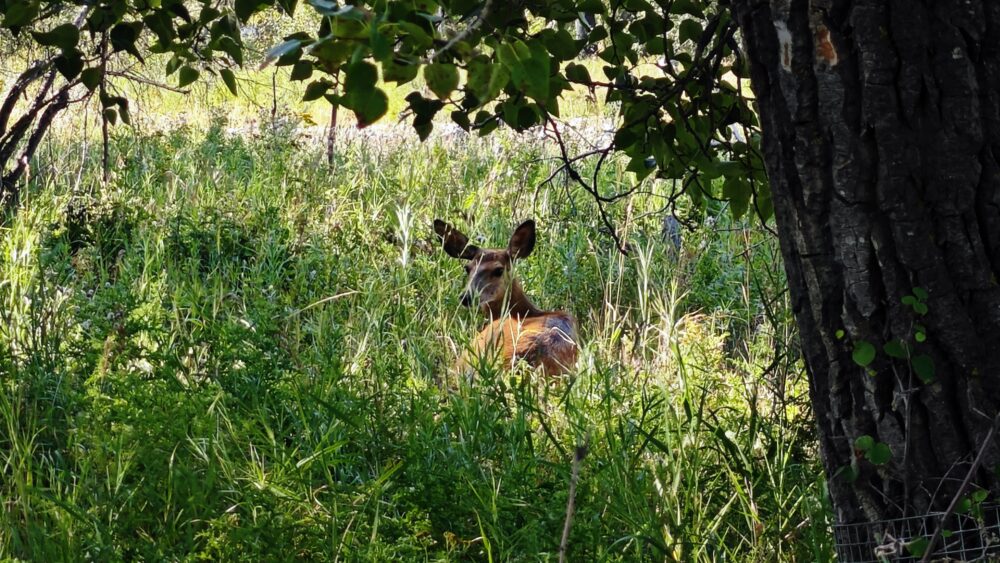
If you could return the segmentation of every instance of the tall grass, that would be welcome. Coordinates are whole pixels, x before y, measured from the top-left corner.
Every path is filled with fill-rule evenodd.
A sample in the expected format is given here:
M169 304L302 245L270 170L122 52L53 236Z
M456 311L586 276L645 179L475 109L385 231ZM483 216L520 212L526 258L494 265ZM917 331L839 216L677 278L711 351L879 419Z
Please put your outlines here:
M504 134L490 141L440 136L424 145L378 133L342 141L334 169L327 168L322 146L287 132L229 136L219 119L206 131L181 127L158 133L118 132L114 141L114 179L99 190L98 152L67 136L53 140L17 214L7 217L0 233L0 498L0 555L33 560L211 559L216 560L459 560L556 559L566 511L573 451L585 444L568 547L569 560L824 560L832 557L820 475L774 240L713 207L676 252L660 232L666 186L657 185L610 210L634 251L624 258L602 232L592 198L561 178L537 188L554 168L544 141ZM582 352L577 372L565 380L544 380L525 370L483 369L471 383L450 381L447 370L477 331L482 319L457 305L463 270L433 242L430 225L434 217L449 219L483 244L502 245L517 220L534 216L540 227L539 245L516 273L540 307L568 309L581 320ZM612 162L601 175L609 190L629 180L620 163Z

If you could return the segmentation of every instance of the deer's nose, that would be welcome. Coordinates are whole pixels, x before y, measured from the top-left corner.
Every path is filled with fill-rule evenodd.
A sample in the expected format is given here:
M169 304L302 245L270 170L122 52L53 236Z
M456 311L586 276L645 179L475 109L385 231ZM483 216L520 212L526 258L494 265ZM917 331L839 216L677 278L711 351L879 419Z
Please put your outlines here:
M460 299L461 305L465 307L470 307L472 304L472 298L469 292L463 292Z

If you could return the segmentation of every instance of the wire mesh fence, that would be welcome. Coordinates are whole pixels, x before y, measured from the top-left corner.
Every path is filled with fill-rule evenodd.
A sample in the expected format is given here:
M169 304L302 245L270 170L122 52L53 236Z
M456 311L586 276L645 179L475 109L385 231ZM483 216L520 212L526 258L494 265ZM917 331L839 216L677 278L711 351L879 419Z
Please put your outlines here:
M845 563L868 563L920 561L944 513L936 512L924 515L859 524L839 524L834 526L834 537L839 561ZM1000 504L985 504L975 507L963 514L953 514L943 522L941 534L931 557L931 561L991 561L1000 560Z

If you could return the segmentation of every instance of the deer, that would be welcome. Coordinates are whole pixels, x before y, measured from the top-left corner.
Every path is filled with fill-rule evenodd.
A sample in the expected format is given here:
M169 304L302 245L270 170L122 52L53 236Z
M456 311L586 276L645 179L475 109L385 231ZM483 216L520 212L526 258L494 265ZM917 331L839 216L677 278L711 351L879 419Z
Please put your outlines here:
M438 219L434 223L434 229L441 241L445 252L453 258L464 260L467 276L465 287L460 296L460 304L465 307L477 306L488 322L456 364L460 373L469 374L475 360L481 360L491 354L498 354L506 369L512 369L520 360L549 376L566 375L575 365L578 352L577 320L569 313L562 311L546 311L537 307L524 292L513 271L515 262L528 257L533 251L536 240L535 222L529 219L520 224L512 233L506 248L482 248L470 243L468 237L448 223Z

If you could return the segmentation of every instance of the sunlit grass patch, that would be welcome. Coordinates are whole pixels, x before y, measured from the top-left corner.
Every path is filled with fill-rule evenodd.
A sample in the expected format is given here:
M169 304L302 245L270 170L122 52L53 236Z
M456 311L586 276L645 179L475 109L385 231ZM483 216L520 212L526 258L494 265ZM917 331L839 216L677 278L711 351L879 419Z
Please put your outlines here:
M61 134L47 149L50 162L78 163L37 172L18 213L6 219L0 237L0 359L1 553L29 559L488 559L555 559L565 515L573 449L586 443L569 546L573 560L790 560L828 557L827 523L801 378L773 240L714 207L699 221L677 250L664 238L660 209L670 186L650 183L648 191L610 209L634 251L623 257L603 230L591 197L561 177L540 187L553 168L551 147L533 136L501 135L489 140L442 134L419 146L377 131L339 139L333 168L327 165L322 145L293 130L234 134L225 115L205 125L114 135L112 182L99 188L99 150ZM463 273L460 264L444 255L431 232L433 218L449 219L483 244L501 244L515 223L531 216L539 222L539 246L516 270L527 292L542 308L570 310L579 320L582 346L578 367L570 377L545 380L521 366L511 372L486 364L472 381L447 382L448 371L484 321L458 303ZM609 190L631 181L615 160L600 176Z

